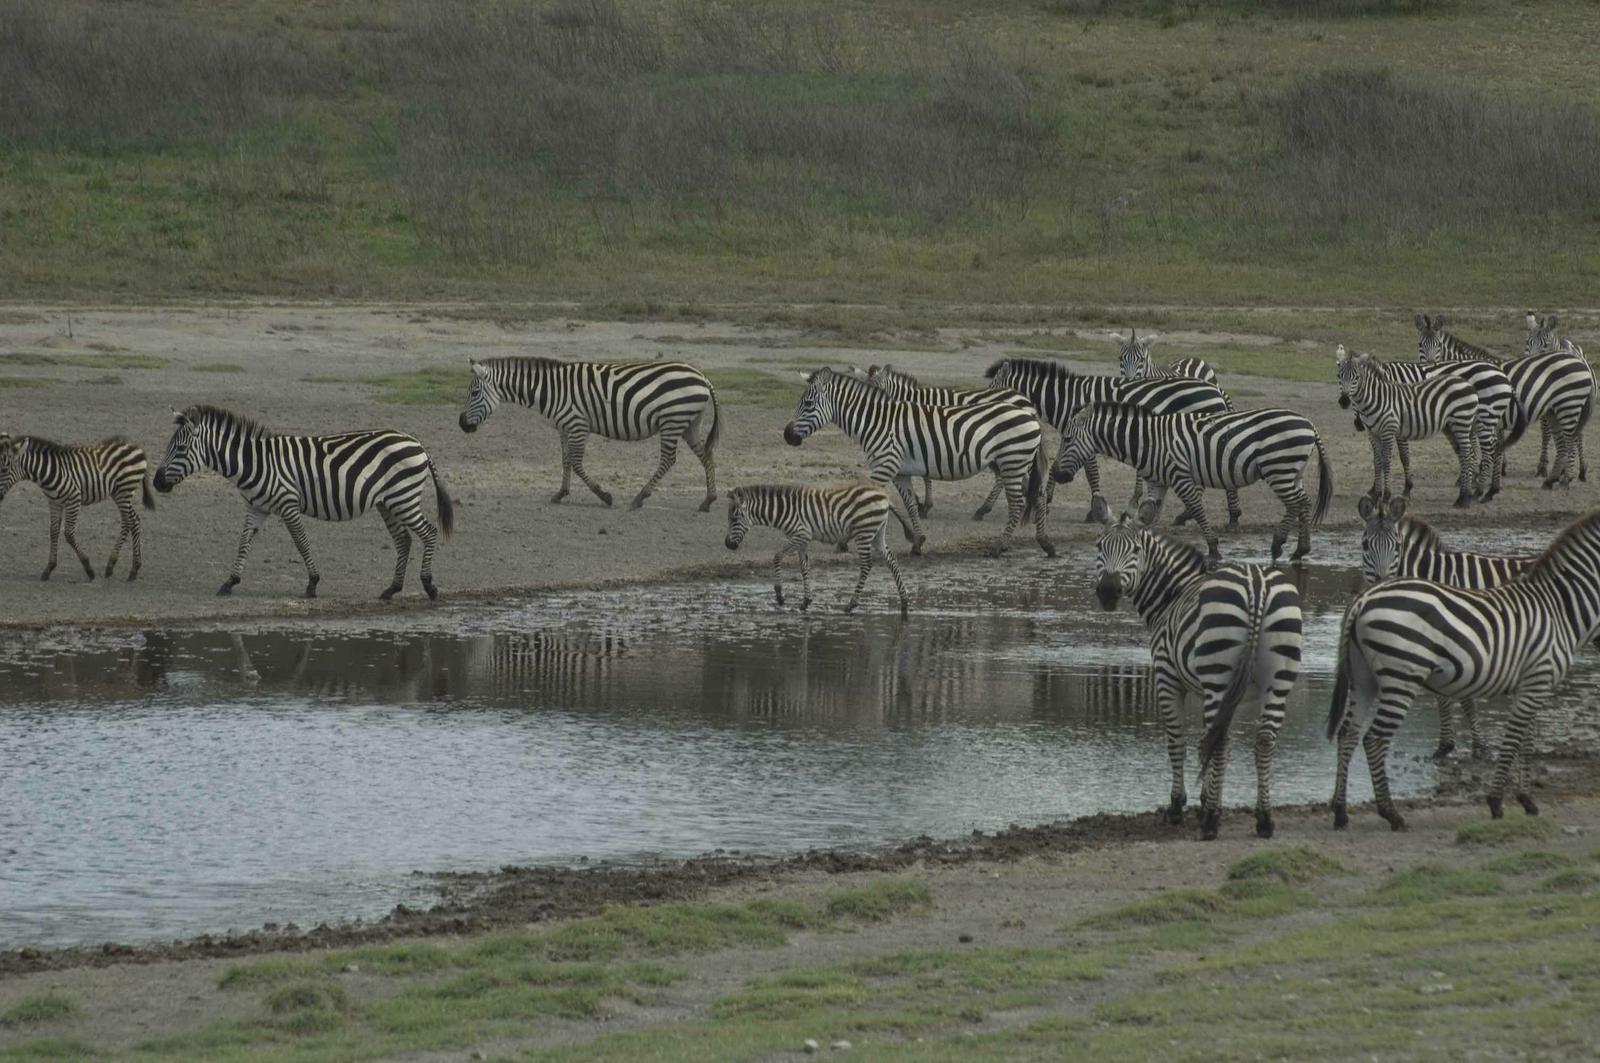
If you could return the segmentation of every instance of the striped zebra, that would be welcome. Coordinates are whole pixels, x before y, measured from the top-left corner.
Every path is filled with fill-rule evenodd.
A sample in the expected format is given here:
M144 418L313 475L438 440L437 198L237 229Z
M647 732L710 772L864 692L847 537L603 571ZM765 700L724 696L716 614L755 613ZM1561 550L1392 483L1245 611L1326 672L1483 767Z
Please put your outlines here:
M1042 418L1063 434L1076 410L1089 404L1107 402L1141 406L1154 414L1187 413L1195 416L1230 412L1230 402L1217 385L1203 380L1169 379L1128 380L1104 375L1079 374L1061 364L1046 360L1010 358L996 361L985 371L992 387L1013 389L1027 397ZM1102 497L1094 496L1086 522L1100 522L1110 516ZM1226 494L1230 528L1237 525L1240 513L1236 492L1229 490ZM1138 506L1143 494L1143 484L1135 484L1132 506ZM1047 504L1053 497L1053 477L1046 491Z
M772 485L755 485L736 488L729 493L728 529L724 546L736 551L752 527L772 527L784 533L786 541L773 558L774 589L778 608L784 605L781 572L783 557L792 550L798 557L803 589L800 611L807 610L812 600L807 545L814 540L829 543L846 543L853 547L859 564L856 583L843 612L853 612L872 567L874 551L883 557L897 589L902 617L908 616L908 603L901 574L887 543L887 519L893 513L909 542L913 535L909 524L901 517L884 488L874 483L824 487Z
M453 532L453 505L426 451L414 437L390 430L371 430L328 435L291 435L274 433L250 419L213 406L197 405L174 415L175 429L153 478L155 490L166 494L202 465L219 473L236 485L248 508L232 572L216 593L228 596L241 580L244 564L254 539L269 516L281 517L307 569L306 597L314 599L320 578L303 522L307 516L329 521L345 521L375 507L392 536L397 560L393 580L380 596L386 601L401 590L409 559L411 534L422 542L421 584L431 600L439 594L432 580L432 561L441 528L446 539ZM423 488L431 478L439 514L438 528L422 514Z
M937 405L968 405L999 401L1032 411L1032 406L1025 397L1015 391L991 388L973 389L923 385L911 374L887 364L870 366L864 378L881 388L897 401ZM974 514L974 520L981 520L992 510L1004 489L1004 483L997 477L988 497ZM924 477L924 498L918 508L919 516L926 517L932 512L931 479Z
M1181 414L1153 415L1139 407L1115 404L1093 404L1079 409L1068 425L1053 476L1060 482L1069 482L1081 467L1088 474L1093 494L1099 496L1095 455L1106 455L1133 467L1145 483L1155 486L1139 515L1145 524L1153 523L1168 488L1175 492L1198 523L1207 543L1209 561L1214 565L1220 558L1217 536L1206 515L1202 500L1203 487L1237 489L1264 480L1286 509L1271 542L1272 561L1278 560L1292 528L1299 528L1295 561L1309 555L1311 526L1322 521L1334 493L1331 470L1323 442L1311 420L1285 409L1270 409L1197 417ZM1319 490L1314 514L1304 483L1313 451L1318 461Z
M0 435L0 502L17 481L35 481L47 498L49 517L49 556L40 580L48 580L58 563L58 537L63 531L66 542L77 556L89 581L95 578L91 562L76 540L76 525L81 507L110 498L120 514L120 532L103 574L111 578L125 541L132 540L132 561L127 580L135 580L142 566L141 521L137 505L141 495L144 509L156 508L148 480L146 456L141 448L118 437L83 446L66 446L37 437Z
M916 512L911 480L915 475L950 481L968 478L989 467L1004 482L1009 518L993 550L996 556L1006 549L1018 524L1032 514L1038 544L1049 557L1056 552L1044 529L1045 508L1040 495L1045 476L1042 425L1034 411L1002 403L950 406L897 402L877 387L849 374L825 367L805 376L806 386L794 416L783 432L786 442L795 447L823 426L836 424L863 448L873 482L894 483L906 508L913 537L912 554L920 554L925 539Z
M1167 734L1171 787L1168 822L1181 824L1185 805L1183 711L1190 696L1200 697L1205 731L1199 749L1203 838L1217 837L1231 721L1238 704L1253 686L1260 702L1254 753L1257 771L1256 834L1267 838L1273 834L1270 770L1287 699L1298 676L1302 642L1301 594L1282 572L1256 565L1228 564L1209 571L1200 552L1133 525L1126 515L1102 534L1097 543L1096 595L1107 612L1115 608L1122 594L1130 596L1149 629L1154 697Z
M660 435L660 456L656 470L630 504L639 510L674 464L679 443L684 441L705 467L706 494L698 509L707 513L716 497L714 455L721 425L715 393L707 377L691 364L671 362L616 363L566 362L544 357L510 357L471 362L472 381L459 424L463 432L474 433L502 401L512 401L533 409L557 425L561 440L562 485L550 501L558 504L568 496L573 472L606 507L612 505L612 495L600 487L583 468L584 449L591 434L615 440L637 441ZM705 425L706 433L703 442L699 430Z
M1561 339L1556 332L1559 322L1557 315L1540 316L1531 310L1524 316L1528 331L1524 346L1524 357L1558 353L1567 354L1570 359L1581 361L1589 368L1592 381L1594 377L1593 368L1588 365L1583 349L1569 339ZM1585 407L1579 422L1576 438L1576 457L1579 481L1586 481L1587 477L1583 433L1593 412L1592 391L1591 400ZM1550 427L1556 418L1552 417L1542 420L1540 460L1536 472L1543 476L1548 469L1547 452L1551 433Z
M1539 813L1528 786L1532 725L1566 677L1576 651L1600 634L1600 514L1599 510L1571 524L1519 578L1491 589L1461 589L1422 579L1391 579L1360 592L1344 613L1335 688L1328 719L1328 737L1338 739L1340 764L1333 801L1336 828L1348 824L1344 783L1357 738L1361 739L1372 775L1378 813L1397 831L1405 826L1389 792L1385 762L1389 745L1417 695L1425 689L1454 701L1513 694L1513 708L1499 749L1487 800L1492 816L1501 818L1506 787L1514 784L1516 798L1530 816Z
M1362 537L1362 574L1367 585L1395 577L1425 579L1458 587L1477 589L1495 587L1519 577L1536 561L1538 557L1493 555L1445 549L1436 530L1418 518L1405 516L1406 499L1396 497L1381 505L1364 496L1358 502L1358 509L1365 524ZM1433 755L1436 760L1446 759L1455 749L1452 702L1440 700L1440 742ZM1473 758L1484 759L1488 754L1473 701L1460 703L1471 734Z
M1190 357L1177 358L1161 366L1156 365L1149 354L1149 345L1157 337L1150 335L1141 340L1134 328L1126 339L1119 334L1111 334L1119 346L1119 375L1126 379L1198 379L1220 387L1218 375L1213 367L1202 359Z
M1419 335L1419 359L1424 362L1467 361L1492 361L1506 374L1525 423L1541 425L1541 459L1535 474L1546 477L1543 486L1550 488L1557 482L1569 485L1575 468L1580 478L1586 477L1586 469L1581 464L1581 436L1593 409L1594 375L1581 350L1570 346L1552 350L1538 350L1535 345L1546 342L1548 335L1537 330L1537 317L1531 324L1524 356L1507 360L1498 358L1486 349L1464 342L1446 330L1443 316L1418 315L1415 322ZM1547 465L1546 456L1552 437L1556 445L1555 465Z
M1467 507L1473 502L1479 475L1478 439L1475 429L1478 417L1478 393L1469 381L1452 377L1431 377L1408 385L1391 380L1387 366L1367 353L1349 354L1341 343L1336 351L1339 388L1367 427L1373 455L1374 481L1369 497L1389 498L1390 455L1399 443L1445 433L1460 462L1457 507ZM1404 476L1404 492L1408 497L1413 487L1408 450L1401 448L1400 455Z

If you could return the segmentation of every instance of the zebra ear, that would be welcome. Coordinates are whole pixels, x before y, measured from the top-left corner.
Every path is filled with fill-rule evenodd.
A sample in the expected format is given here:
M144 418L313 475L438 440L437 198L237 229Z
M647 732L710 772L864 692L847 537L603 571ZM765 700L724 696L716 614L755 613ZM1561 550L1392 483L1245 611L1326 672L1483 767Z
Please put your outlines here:
M1358 513L1360 517L1364 522L1371 521L1375 510L1375 504L1372 498L1367 495L1363 495L1358 500Z
M1429 329L1429 319L1427 315L1419 313L1415 315L1414 320L1415 326L1420 333L1426 333Z
M1531 331L1535 330L1538 324L1536 315L1532 310L1528 310L1525 317L1527 328Z
M1338 344L1336 351L1336 357L1337 361L1342 362L1348 359L1348 353L1346 347L1342 344Z
M1543 320L1543 327L1548 330L1552 331L1558 326L1558 315L1552 314Z
M1386 508L1387 514L1391 520L1398 521L1404 516L1407 504L1406 498L1402 495L1393 497L1388 500Z
M171 412L173 416L173 424L182 424L186 422L186 418L185 413L172 407Z

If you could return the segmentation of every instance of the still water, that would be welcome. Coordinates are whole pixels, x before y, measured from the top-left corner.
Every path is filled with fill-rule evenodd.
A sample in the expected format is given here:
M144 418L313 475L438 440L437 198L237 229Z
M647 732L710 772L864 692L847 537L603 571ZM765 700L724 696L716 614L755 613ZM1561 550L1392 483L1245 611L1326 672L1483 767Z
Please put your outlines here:
M258 925L369 916L429 898L424 872L591 858L637 860L722 849L766 853L888 842L923 833L942 836L1096 812L1151 810L1166 801L1163 733L1147 704L1145 629L1132 612L1101 613L1088 593L1083 556L908 564L916 614L902 625L878 572L856 617L835 613L851 578L842 567L818 571L817 615L774 612L764 580L540 596L511 606L455 606L400 617L386 630L361 622L223 630L202 628L7 642L0 651L0 947L150 940ZM1308 569L1307 662L1276 758L1274 797L1283 804L1327 798L1333 752L1321 738L1340 611L1355 578L1347 566ZM1425 704L1400 735L1392 766L1400 796L1431 788L1438 716ZM1542 734L1545 744L1568 743L1596 670L1586 661ZM1226 791L1230 804L1254 800L1248 741L1236 743ZM1239 815L1224 830L1250 832L1250 816ZM1359 765L1351 799L1369 796ZM1239 731L1252 727L1255 712L1240 710Z

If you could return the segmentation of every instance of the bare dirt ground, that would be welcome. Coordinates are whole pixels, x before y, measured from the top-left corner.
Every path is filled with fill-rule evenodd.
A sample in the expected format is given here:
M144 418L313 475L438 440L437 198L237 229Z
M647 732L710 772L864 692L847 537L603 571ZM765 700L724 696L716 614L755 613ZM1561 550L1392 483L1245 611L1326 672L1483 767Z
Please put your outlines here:
M722 547L723 508L698 514L702 470L687 451L642 512L624 507L655 465L656 445L594 441L586 464L620 501L608 510L579 486L565 505L547 501L559 482L559 452L553 429L525 409L504 407L474 436L461 433L455 422L466 391L468 358L535 353L571 359L682 359L740 378L721 395L725 427L717 458L718 488L759 481L819 482L859 477L859 450L835 429L791 450L780 435L801 390L797 369L890 361L935 381L978 383L991 360L1015 353L1058 356L1085 369L1113 372L1114 349L1104 330L1058 330L1063 352L1019 352L1007 331L952 330L884 338L880 346L842 346L830 335L719 324L483 320L442 307L247 305L234 308L74 309L10 306L0 319L0 430L80 442L118 433L142 444L156 463L169 435L171 409L202 401L233 408L281 431L321 432L387 425L415 434L429 448L457 502L457 534L436 561L436 582L449 597L495 595L553 587L656 579L765 562L764 539L734 558ZM304 570L280 524L271 523L256 543L242 582L230 599L214 597L233 559L244 511L234 487L213 474L194 476L145 515L146 561L139 582L85 580L68 551L50 583L38 581L46 553L46 512L42 496L30 485L17 486L0 507L0 588L6 625L141 623L249 616L316 616L426 606L413 574L403 600L381 608L375 599L390 573L392 547L377 518L309 527L323 577L318 601L303 600ZM1323 384L1237 374L1223 379L1242 407L1287 406L1311 416L1325 434L1336 472L1336 501L1325 535L1348 535L1355 522L1354 498L1371 483L1370 451L1337 406L1331 351L1257 335L1175 332L1162 340L1168 358L1195 344L1281 345L1286 359L1326 362ZM1532 477L1536 442L1514 450L1508 489L1490 505L1467 513L1452 512L1454 461L1442 440L1417 445L1419 490L1413 506L1446 527L1465 522L1544 527L1552 532L1594 503L1593 487L1543 492ZM929 551L969 551L987 545L997 526L968 520L989 481L977 479L937 487ZM440 368L461 372L456 405L385 403L376 376ZM1063 486L1049 523L1059 540L1087 539L1085 487ZM102 504L84 512L79 537L98 569L115 538L115 512ZM1244 535L1264 542L1281 512L1268 490L1246 490ZM1126 498L1129 477L1120 469L1109 475L1113 505ZM1218 526L1226 519L1218 496L1207 501ZM1407 350L1414 339L1400 335L1394 349Z

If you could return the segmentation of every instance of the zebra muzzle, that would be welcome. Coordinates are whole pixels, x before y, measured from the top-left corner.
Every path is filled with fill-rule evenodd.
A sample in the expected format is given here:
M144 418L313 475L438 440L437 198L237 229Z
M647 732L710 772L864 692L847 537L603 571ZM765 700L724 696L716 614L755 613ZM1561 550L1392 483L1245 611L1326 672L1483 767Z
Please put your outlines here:
M459 425L462 431L469 434L475 432L478 426L476 423L469 421L466 413L462 413L459 418Z
M730 550L738 550L742 540L731 535L725 537L725 546Z
M1096 583L1095 589L1096 597L1105 611L1113 611L1119 603L1121 592L1120 581L1112 577L1102 577Z
M1347 409L1350 407L1351 401L1348 395L1341 392L1338 399L1338 404L1340 408Z
M168 481L162 470L158 470L152 477L152 485L157 492L164 494L168 493L172 490L173 484Z
M797 447L801 445L805 437L799 433L794 423L789 423L784 430L784 437L785 441L788 445Z

